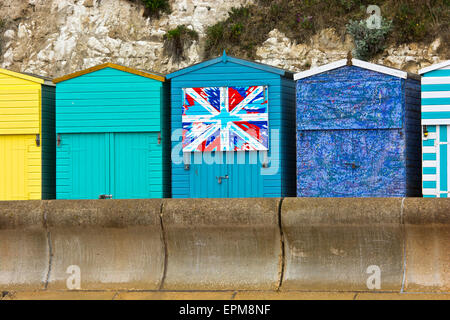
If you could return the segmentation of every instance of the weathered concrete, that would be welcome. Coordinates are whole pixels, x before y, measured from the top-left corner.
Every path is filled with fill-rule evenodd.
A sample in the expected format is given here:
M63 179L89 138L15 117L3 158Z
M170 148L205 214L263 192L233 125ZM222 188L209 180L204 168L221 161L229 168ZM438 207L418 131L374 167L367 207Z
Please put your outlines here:
M200 199L164 200L163 211L163 224L166 235L168 259L167 266L167 272L163 288L167 290L195 290L264 289L268 290L277 288L281 270L281 243L278 219L279 199L267 199Z
M282 207L282 226L285 242L286 262L282 290L292 290L337 291L341 290L356 291L368 291L367 280L371 274L367 274L367 267L374 265L381 269L381 291L400 291L403 273L403 241L401 223L401 199L334 199L292 198L284 200Z
M159 288L163 277L164 257L164 247L160 219L161 200L116 200L98 201L94 200L80 201L51 201L43 208L50 235L51 250L53 254L48 289L67 289L66 282L69 276L66 271L69 266L76 265L81 269L81 290L96 289L139 289L154 290Z
M274 291L290 293L299 291L362 292L376 291L402 293L450 293L450 262L450 199L283 199L261 199L208 199L45 201L26 201L0 202L0 292L63 292L67 291L67 268L72 265L79 266L81 271L81 290L111 291L120 292L120 298L133 298L133 290L146 290L148 298L161 296L156 292L175 291L221 291L220 297L246 298L240 292L254 290L267 292L265 296L279 297ZM367 273L368 266L377 266L380 270L380 288L369 288L366 281L373 275Z
M404 218L406 241L406 270L404 291L409 292L450 292L450 199L406 199L404 205Z
M5 291L10 288L19 289L39 289L44 287L49 265L49 254L47 244L47 233L43 225L42 217L40 208L43 202L38 201L9 201L7 202L0 202L0 288Z

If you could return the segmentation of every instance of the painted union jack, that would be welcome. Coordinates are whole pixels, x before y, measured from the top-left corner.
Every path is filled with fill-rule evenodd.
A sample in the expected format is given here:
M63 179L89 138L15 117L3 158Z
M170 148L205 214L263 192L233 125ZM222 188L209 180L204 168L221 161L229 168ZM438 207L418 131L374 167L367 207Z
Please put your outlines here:
M250 86L248 87L226 87L190 88L184 89L182 120L183 130L183 152L216 151L244 151L251 150L268 151L268 100L265 86Z

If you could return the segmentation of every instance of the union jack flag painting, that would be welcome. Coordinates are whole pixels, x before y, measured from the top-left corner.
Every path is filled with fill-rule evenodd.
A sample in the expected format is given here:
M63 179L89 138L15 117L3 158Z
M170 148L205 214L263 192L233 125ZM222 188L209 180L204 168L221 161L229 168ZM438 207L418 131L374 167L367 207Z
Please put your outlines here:
M268 151L268 105L267 88L263 86L249 86L247 87L223 87L189 88L184 89L184 99L182 116L183 136L183 152L218 151Z

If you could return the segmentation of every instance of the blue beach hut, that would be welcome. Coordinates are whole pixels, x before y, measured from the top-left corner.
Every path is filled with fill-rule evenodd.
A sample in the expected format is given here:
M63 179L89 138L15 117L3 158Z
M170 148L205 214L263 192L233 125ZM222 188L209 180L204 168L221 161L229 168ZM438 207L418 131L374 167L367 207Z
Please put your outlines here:
M349 58L296 74L297 88L297 194L300 197L400 197L420 195L420 77L400 70Z
M295 195L295 99L295 86L292 73L270 66L229 56L224 53L222 56L194 65L167 75L171 85L172 170L172 197L177 198L211 198L270 197L291 196Z

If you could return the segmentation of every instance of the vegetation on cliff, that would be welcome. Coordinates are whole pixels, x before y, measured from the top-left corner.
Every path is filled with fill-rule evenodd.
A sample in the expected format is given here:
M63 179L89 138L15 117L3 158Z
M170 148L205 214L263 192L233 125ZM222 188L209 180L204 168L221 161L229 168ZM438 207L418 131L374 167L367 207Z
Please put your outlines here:
M266 40L269 32L276 28L291 38L299 42L305 42L314 34L324 28L334 27L343 37L348 30L347 26L354 21L361 21L368 17L366 10L369 5L378 5L381 9L381 15L386 23L392 20L392 27L387 28L386 24L383 32L378 34L377 39L384 39L374 47L359 39L359 43L365 43L366 49L362 48L361 51L367 51L363 55L366 59L380 51L387 42L397 44L413 42L431 42L440 34L443 38L444 43L449 43L450 0L287 0L256 0L256 4L245 7L233 9L229 12L229 17L208 28L205 52L206 57L219 55L224 49L231 54L242 57L254 58L258 46Z

